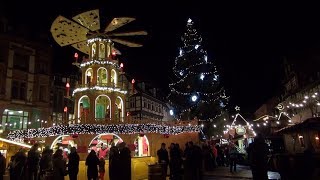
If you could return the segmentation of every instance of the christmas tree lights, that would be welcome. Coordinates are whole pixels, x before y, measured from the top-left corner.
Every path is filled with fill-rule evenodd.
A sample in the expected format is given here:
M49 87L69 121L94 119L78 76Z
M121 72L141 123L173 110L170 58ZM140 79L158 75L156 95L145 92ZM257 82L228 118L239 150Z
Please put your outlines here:
M179 49L179 53L175 60L173 71L175 77L172 83L169 85L171 92L168 97L173 107L175 107L179 115L178 119L192 119L196 117L200 120L211 120L220 116L221 116L223 109L228 102L228 97L225 95L224 88L220 85L218 72L215 65L209 58L202 44L202 38L198 33L194 27L194 22L190 19L188 19L185 34L181 37L182 41L182 45Z
M11 140L20 139L26 139L44 137L63 135L84 134L102 134L106 133L123 134L151 133L157 133L167 135L175 135L183 133L192 133L201 131L201 126L188 124L187 126L173 126L157 124L147 123L149 124L114 124L110 125L94 124L81 124L59 125L47 128L32 129L24 130L17 130L13 131L8 134L7 138Z
M187 120L196 118L203 123L205 133L211 137L212 131L218 132L220 130L222 134L223 129L220 124L225 124L223 120L227 114L226 113L225 108L228 102L229 97L226 96L224 89L220 82L218 72L214 62L209 57L202 43L202 38L194 27L194 22L190 19L188 19L186 27L186 32L181 36L182 44L178 49L179 51L174 63L173 70L174 77L169 85L171 91L168 97L169 101L174 108L177 115L176 118L183 120ZM215 128L213 123L216 123Z

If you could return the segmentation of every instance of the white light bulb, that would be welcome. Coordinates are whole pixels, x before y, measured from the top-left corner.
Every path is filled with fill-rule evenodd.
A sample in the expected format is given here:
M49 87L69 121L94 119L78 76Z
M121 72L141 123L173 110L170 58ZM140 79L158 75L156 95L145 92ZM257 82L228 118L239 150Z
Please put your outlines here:
M207 61L207 56L205 54L204 59L206 63Z
M195 49L197 50L198 49L200 45L195 45Z
M194 102L196 101L198 97L195 95L193 95L191 99L192 99L193 103Z
M170 110L169 112L171 116L174 114L173 110Z
M203 80L205 76L203 75L205 74L201 74L200 77L201 80Z

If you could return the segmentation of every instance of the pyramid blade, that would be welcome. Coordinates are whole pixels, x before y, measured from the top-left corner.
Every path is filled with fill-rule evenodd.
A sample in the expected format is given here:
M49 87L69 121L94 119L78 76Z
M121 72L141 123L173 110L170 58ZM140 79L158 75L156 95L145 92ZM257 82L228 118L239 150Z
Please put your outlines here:
M121 18L114 18L108 26L106 27L105 32L110 32L129 23L135 20L135 18L123 17Z
M97 9L95 10L93 10L82 13L77 15L72 18L74 20L83 26L91 30L91 31L95 31L100 29L100 23L99 10Z
M54 21L52 25L50 30L54 39L60 46L64 46L77 43L83 41L87 40L86 34L90 31L86 28L62 16L58 16Z
M143 35L147 35L147 32L145 31L137 31L133 32L129 32L117 33L108 34L108 36L128 36Z
M84 42L79 42L75 44L74 44L71 46L78 50L86 54L89 54L89 50L90 50L89 46L87 45L87 41L82 41Z
M125 45L129 47L140 47L143 45L135 43L120 39L114 38L116 39L111 39L112 41L117 43Z

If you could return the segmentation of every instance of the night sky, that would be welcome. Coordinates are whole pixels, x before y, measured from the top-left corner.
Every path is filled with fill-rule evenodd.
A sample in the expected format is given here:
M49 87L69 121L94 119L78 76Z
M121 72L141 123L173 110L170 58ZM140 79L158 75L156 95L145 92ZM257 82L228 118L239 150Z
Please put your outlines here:
M191 17L195 22L198 32L202 35L209 58L214 59L227 93L231 98L231 107L238 105L244 114L254 112L260 105L273 96L281 94L281 81L283 77L283 69L281 65L283 56L294 56L310 50L319 49L320 45L320 12L316 6L301 4L256 4L251 2L227 3L204 1L199 0L186 3L188 1L147 1L133 0L129 1L111 0L92 0L88 1L80 0L67 0L43 1L39 4L31 1L13 2L1 4L1 13L9 17L14 25L24 24L33 28L36 33L43 32L49 36L48 41L55 49L55 68L67 72L73 60L74 49L66 47L60 47L51 39L50 29L51 23L59 14L69 18L87 10L100 9L100 17L103 17L102 22L110 21L114 17L128 16L137 18L136 22L126 25L129 30L146 30L149 34L146 38L135 39L145 45L141 48L128 48L120 45L116 47L123 53L119 60L125 63L126 70L138 80L150 82L155 86L167 91L170 77L170 72L175 58L178 54L178 47L181 42L180 37L184 31L187 19Z

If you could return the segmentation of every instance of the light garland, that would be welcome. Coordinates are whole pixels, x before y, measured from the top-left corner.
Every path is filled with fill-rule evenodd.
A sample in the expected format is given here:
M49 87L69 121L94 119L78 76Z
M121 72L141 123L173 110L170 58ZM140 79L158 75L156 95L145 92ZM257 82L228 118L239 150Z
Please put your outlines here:
M201 131L201 126L188 124L188 126L173 126L157 124L147 123L149 124L114 124L110 125L94 124L76 124L53 126L54 127L23 130L19 130L13 131L8 134L7 138L11 140L20 139L56 136L61 135L84 134L102 134L106 133L123 134L151 133L155 133L171 135L177 135L183 133L197 133Z
M93 60L89 61L83 62L80 64L80 67L84 67L96 64L101 65L107 64L115 66L116 68L120 68L118 64L110 61L102 60Z
M101 42L99 41L104 42L111 42L111 40L110 39L98 38L90 38L92 39L88 39L87 42L89 44L97 41Z
M220 94L223 89L222 87L218 92L210 93L206 93L197 91L188 93L181 92L172 87L171 91L176 93L180 95L184 95L188 96L192 94L196 93L200 95L206 95L204 96L212 95L216 95Z
M114 92L118 92L122 94L127 94L127 91L125 90L121 90L121 88L105 87L98 86L95 86L91 87L85 87L77 88L73 91L72 95L73 97L75 93L81 92L89 90L107 91Z

